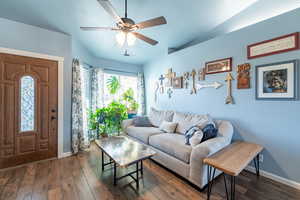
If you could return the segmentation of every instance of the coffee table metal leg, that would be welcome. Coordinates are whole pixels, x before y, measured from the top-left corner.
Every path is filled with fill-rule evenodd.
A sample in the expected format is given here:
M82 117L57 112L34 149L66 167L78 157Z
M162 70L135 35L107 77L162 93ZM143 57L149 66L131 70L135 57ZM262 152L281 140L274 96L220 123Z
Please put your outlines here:
M136 188L139 189L139 162L137 162L136 165L136 180L137 178L136 183Z
M112 164L114 165L114 185L117 185L117 167L116 163Z
M143 161L141 161L141 174L143 177Z
M101 153L102 159L101 157L102 163L102 171L104 171L104 158L105 160L104 155L104 153L101 149Z

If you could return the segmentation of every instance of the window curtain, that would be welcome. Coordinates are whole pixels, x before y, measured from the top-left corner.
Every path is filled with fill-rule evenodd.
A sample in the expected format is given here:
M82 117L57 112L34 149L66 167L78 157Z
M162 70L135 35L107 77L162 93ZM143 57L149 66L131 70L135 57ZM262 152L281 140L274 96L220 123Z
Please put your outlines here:
M144 74L142 73L138 73L137 83L138 85L138 102L139 106L138 111L138 115L144 115L146 114L145 97L145 87Z
M72 120L71 126L72 142L72 149L73 153L77 153L80 151L84 150L86 147L89 139L84 136L83 125L83 112L82 91L82 84L81 69L79 60L75 59L74 58L72 65L72 116L71 120Z
M91 108L93 112L98 108L100 108L104 106L104 81L104 74L102 69L98 68L93 68L91 74Z

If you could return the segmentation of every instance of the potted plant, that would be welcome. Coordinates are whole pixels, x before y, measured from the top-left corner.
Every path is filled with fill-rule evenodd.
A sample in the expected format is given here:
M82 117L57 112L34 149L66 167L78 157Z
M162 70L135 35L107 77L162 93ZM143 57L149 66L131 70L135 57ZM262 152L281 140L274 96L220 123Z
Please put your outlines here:
M115 133L120 133L121 127L121 122L126 119L127 119L127 110L125 105L119 102L115 101L114 101L107 106L108 107L98 108L94 111L96 112L90 112L89 117L89 127L90 131L94 132L93 136L94 140L95 138L99 139L99 137L106 137Z
M136 116L139 106L139 105L135 99L134 98L134 92L132 88L129 88L129 89L125 91L122 95L122 100L126 106L128 114L128 118L132 118Z

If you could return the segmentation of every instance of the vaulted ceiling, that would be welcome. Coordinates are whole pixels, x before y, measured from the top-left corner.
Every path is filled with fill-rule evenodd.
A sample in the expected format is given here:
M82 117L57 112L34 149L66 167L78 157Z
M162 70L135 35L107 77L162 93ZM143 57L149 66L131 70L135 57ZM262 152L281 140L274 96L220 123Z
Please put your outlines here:
M69 34L83 44L88 50L92 54L97 57L107 58L130 63L142 64L152 59L157 56L168 53L168 48L173 48L177 49L206 40L221 34L236 30L269 18L300 7L300 0L128 0L128 7L129 17L138 22L161 16L165 16L169 24L139 31L142 33L160 42L157 46L151 46L141 41L137 41L136 45L130 49L132 55L128 57L123 56L123 49L119 48L116 43L115 38L116 33L108 31L98 32L84 32L79 29L80 26L116 26L113 20L95 0L0 0L0 17L9 19L52 30ZM124 0L111 0L112 5L115 7L119 15L124 16ZM218 30L217 35L215 30Z

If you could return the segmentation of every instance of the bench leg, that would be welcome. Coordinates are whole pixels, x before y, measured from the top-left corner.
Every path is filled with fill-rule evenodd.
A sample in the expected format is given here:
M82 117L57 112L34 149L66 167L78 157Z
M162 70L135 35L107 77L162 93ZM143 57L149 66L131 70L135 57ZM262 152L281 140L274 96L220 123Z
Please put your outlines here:
M235 200L235 176L231 176L231 200Z
M207 186L207 200L211 199L210 198L212 188L214 180L216 169L211 166L208 165L207 168L207 177L208 181ZM213 174L212 172L212 168L213 170Z
M259 178L260 174L260 170L259 157L259 153L256 157L255 159L254 157L254 163L256 171L256 174Z

